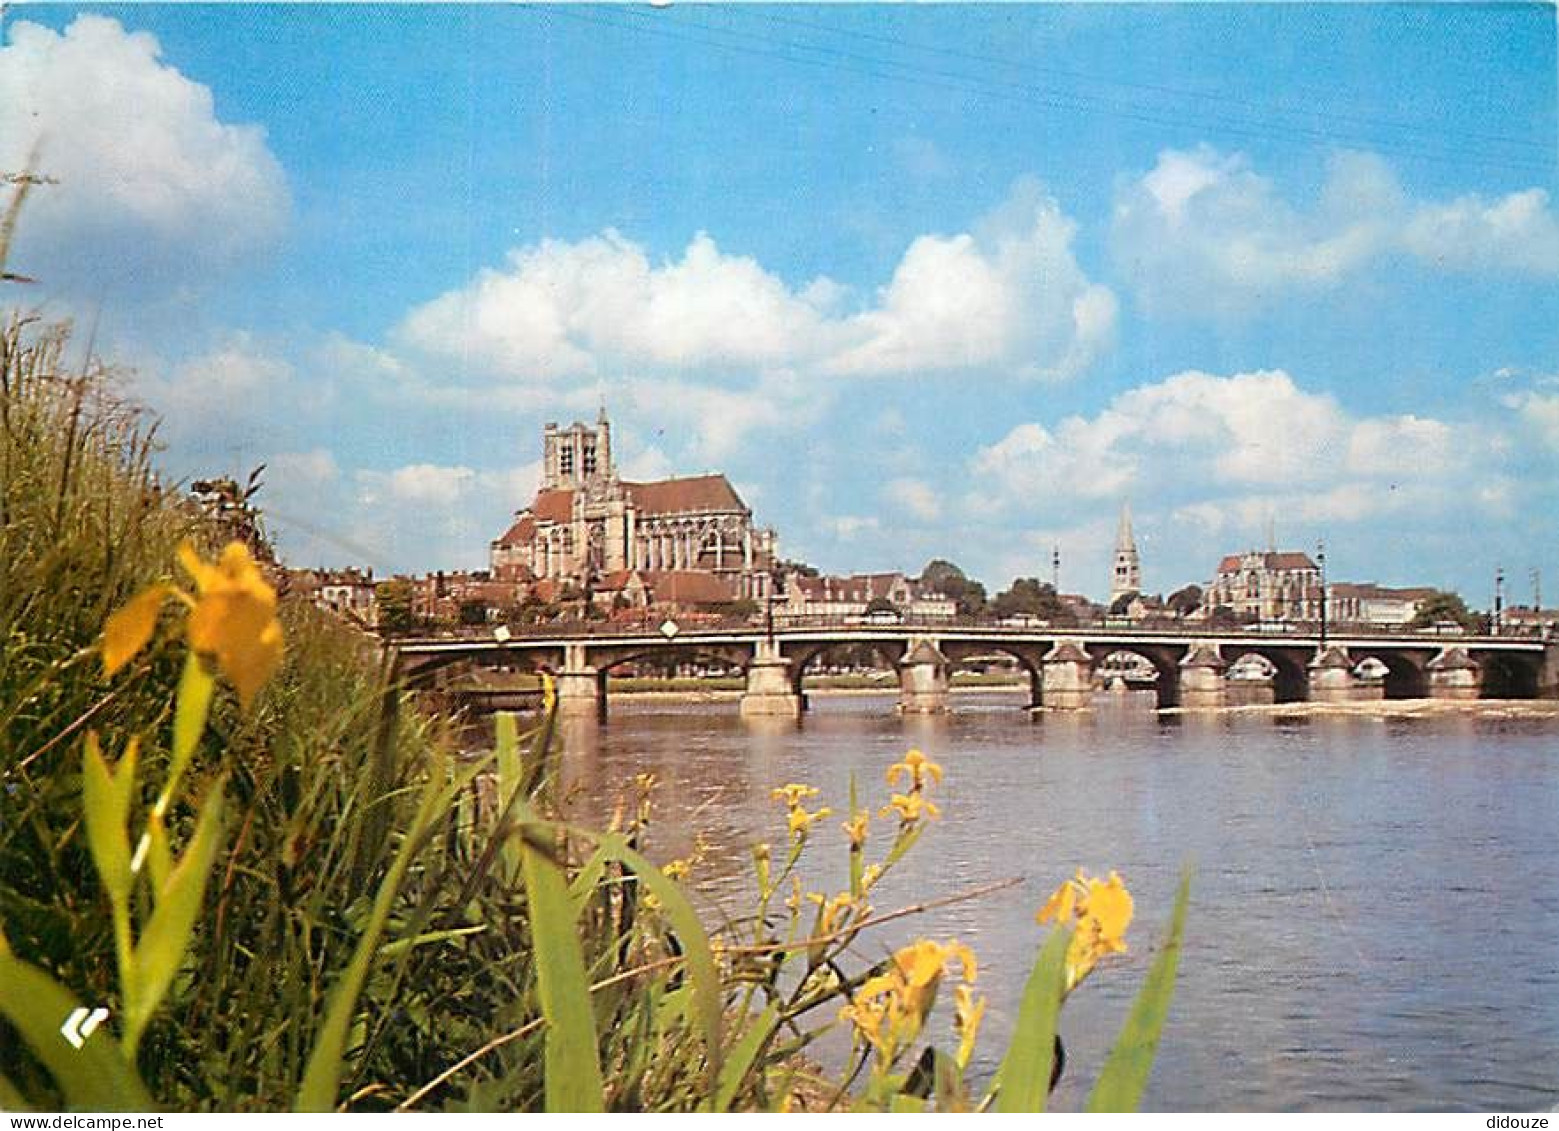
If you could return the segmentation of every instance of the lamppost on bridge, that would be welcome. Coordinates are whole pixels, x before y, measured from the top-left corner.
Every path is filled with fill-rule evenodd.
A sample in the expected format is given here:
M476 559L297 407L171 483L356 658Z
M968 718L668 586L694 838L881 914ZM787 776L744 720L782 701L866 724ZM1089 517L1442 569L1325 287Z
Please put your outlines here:
M1317 546L1317 563L1319 568L1320 578L1319 609L1319 638L1320 648L1325 651L1327 639L1327 595L1326 572L1326 558L1324 540L1320 540Z
M777 565L770 570L770 585L766 595L765 606L766 637L771 650L774 643L774 606L783 593L785 576L782 568Z
M1502 566L1496 565L1493 611L1491 622L1491 634L1500 635L1503 606L1503 588L1504 576Z

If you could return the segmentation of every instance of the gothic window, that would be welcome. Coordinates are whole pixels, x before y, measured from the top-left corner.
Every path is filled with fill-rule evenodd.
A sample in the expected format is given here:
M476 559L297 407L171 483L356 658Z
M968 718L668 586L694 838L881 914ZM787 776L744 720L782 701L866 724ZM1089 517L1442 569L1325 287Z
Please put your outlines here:
M560 470L562 475L567 476L571 476L574 471L574 453L572 447L564 447L560 453Z
M587 477L595 474L597 465L595 444L591 441L586 441L583 448L583 472Z

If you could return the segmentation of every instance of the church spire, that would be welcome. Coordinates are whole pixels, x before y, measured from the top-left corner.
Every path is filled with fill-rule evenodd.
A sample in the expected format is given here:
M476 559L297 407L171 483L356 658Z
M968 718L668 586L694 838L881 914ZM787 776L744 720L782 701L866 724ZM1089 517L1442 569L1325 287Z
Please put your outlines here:
M1140 558L1134 541L1129 504L1123 504L1120 516L1111 580L1110 599L1111 604L1125 594L1139 593L1141 589Z
M1133 535L1130 508L1129 503L1123 503L1119 520L1117 539L1115 547L1117 554L1128 552L1132 554L1136 553Z

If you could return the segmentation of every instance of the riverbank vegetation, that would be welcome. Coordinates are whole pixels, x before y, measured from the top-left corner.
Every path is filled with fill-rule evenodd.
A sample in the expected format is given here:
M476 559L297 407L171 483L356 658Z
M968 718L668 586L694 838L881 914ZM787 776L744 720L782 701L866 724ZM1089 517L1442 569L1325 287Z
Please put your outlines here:
M450 725L415 714L376 643L308 606L278 598L259 526L232 522L158 477L148 422L115 393L115 373L95 361L73 362L69 329L13 314L0 332L0 1106L7 1109L336 1110L1042 1109L1048 1096L1058 1016L1066 997L1122 948L1135 908L1118 876L1063 883L1041 915L1049 927L994 1079L972 1073L983 1012L977 957L956 939L929 937L869 960L873 927L925 909L874 907L872 893L938 815L941 769L913 750L877 784L828 800L803 783L775 783L775 836L752 850L753 901L712 930L694 912L683 885L689 862L649 860L653 781L623 782L624 812L605 830L576 827L556 794L550 710L523 736L511 716L499 716L491 753L462 759ZM1095 1108L1130 1108L1141 1098L1172 991L1186 901L1184 885L1164 942L1091 1096ZM849 883L839 891L809 891L802 860L832 850L847 855ZM847 1062L818 1068L809 1055L829 1030L850 1033ZM930 1028L939 994L953 1006L950 1026Z

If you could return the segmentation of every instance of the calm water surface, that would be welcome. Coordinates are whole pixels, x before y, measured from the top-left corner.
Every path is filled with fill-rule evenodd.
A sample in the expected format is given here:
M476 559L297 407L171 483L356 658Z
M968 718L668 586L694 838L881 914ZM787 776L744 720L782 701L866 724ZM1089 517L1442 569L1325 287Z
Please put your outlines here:
M807 781L839 812L853 771L867 800L885 801L882 771L914 744L945 766L947 779L936 796L944 814L872 901L882 911L1012 876L1024 877L1020 887L885 927L858 946L864 963L919 934L964 939L981 957L980 987L991 996L982 1043L991 1058L1003 1046L1041 932L1032 915L1052 888L1077 868L1121 871L1137 900L1129 955L1095 974L1069 1003L1062 1024L1070 1061L1055 1101L1077 1110L1164 931L1181 865L1195 865L1193 896L1177 994L1144 1106L1151 1109L1547 1109L1559 1102L1559 728L1556 720L1167 718L1117 698L1089 717L1029 719L1012 697L961 696L954 716L926 721L895 716L892 697L819 698L801 726L742 723L733 703L692 704L615 700L610 721L566 730L564 771L588 812L605 813L636 772L660 778L650 854L662 860L687 853L697 831L716 847L700 877L710 916L751 906L748 847L756 840L784 841L781 808L768 794L776 783ZM844 835L830 818L808 852L810 887L844 887ZM868 849L883 852L887 821Z

